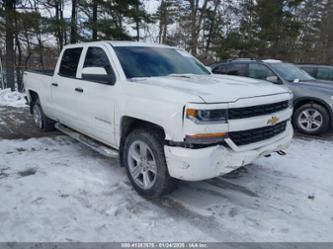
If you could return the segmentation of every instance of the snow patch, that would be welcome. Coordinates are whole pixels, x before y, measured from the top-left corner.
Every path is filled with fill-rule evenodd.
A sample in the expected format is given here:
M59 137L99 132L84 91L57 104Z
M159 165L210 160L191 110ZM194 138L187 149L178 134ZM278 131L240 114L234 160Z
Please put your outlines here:
M0 106L20 107L27 107L25 98L25 94L17 92L17 91L12 92L11 89L2 89L4 90L0 90Z

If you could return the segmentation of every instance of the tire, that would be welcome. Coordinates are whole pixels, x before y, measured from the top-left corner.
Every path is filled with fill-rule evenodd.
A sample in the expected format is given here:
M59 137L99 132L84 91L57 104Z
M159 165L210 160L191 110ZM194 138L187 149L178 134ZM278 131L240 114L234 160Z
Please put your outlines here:
M155 199L172 192L176 184L176 180L170 177L168 171L164 153L163 140L163 135L156 129L149 130L149 132L144 129L135 129L126 137L123 149L122 165L126 168L127 174L134 188L139 194L148 199Z
M55 122L51 119L48 118L44 113L40 104L40 102L38 98L33 104L32 108L32 112L35 124L37 127L38 128L46 132L49 131L51 131L55 129L54 126Z
M293 118L293 122L294 126L299 132L310 135L317 135L321 134L325 132L329 129L330 123L330 117L328 111L322 106L318 104L313 103L309 103L301 106L294 112Z

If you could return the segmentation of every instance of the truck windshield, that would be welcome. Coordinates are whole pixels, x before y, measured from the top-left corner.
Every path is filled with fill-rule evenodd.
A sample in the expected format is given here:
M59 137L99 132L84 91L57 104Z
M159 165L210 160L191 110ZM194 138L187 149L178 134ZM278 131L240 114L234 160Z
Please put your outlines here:
M271 65L280 75L283 79L289 82L300 81L304 81L313 80L313 76L312 78L309 74L295 66L295 65L288 63L272 63Z
M180 50L172 48L150 47L144 47L122 46L118 47L113 47L118 57L125 74L127 78L166 76L172 74L187 74L206 75L210 73L205 67L190 55Z

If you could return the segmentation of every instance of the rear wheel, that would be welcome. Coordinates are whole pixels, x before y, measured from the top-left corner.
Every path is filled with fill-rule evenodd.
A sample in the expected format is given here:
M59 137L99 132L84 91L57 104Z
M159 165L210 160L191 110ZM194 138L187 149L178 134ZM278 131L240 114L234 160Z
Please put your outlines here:
M149 132L142 129L138 129L129 134L125 141L124 147L123 166L125 166L129 178L136 191L141 195L149 199L157 198L172 191L175 186L175 179L172 179L169 175L164 154L163 142L163 138L160 133L160 132L154 129Z
M40 102L38 98L34 103L32 109L32 111L34 122L37 127L38 128L44 131L49 131L54 130L54 124L55 122L47 117L44 113L40 104Z
M328 130L329 126L329 114L326 109L322 106L318 104L313 104L309 103L302 106L298 108L295 112L293 117L293 121L294 125L298 131L307 134L311 135L315 135L320 134Z

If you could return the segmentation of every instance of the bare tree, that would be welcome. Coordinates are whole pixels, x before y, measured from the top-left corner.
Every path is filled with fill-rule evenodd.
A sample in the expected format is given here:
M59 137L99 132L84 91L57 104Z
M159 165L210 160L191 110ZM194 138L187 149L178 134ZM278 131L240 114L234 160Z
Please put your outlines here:
M78 39L77 29L77 0L72 0L72 4L71 21L71 30L70 43L76 43Z
M190 5L190 9L191 13L190 12L191 27L191 31L190 48L191 52L195 57L197 54L199 36L202 29L202 23L204 19L207 9L208 0L204 0L202 5L200 8L200 1L198 0L186 0L188 1Z
M98 8L98 4L97 0L92 0L92 40L95 41L96 41L98 37L96 36L98 35L97 28L97 18Z
M5 59L6 71L6 76L7 86L13 91L15 90L14 65L15 54L14 51L14 29L13 25L14 21L14 17L16 2L15 0L5 0L5 4L6 36L6 55Z

